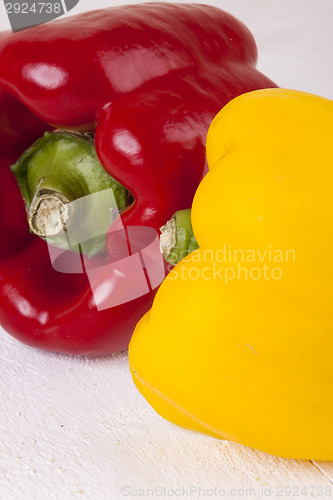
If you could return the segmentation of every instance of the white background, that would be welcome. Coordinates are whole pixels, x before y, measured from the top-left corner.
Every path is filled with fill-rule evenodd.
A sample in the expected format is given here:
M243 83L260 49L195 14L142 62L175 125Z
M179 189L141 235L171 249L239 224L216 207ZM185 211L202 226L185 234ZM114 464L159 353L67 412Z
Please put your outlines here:
M254 488L256 498L261 498L263 487L268 498L288 497L290 486L298 487L289 498L308 498L321 495L320 487L324 487L322 498L333 498L333 464L279 459L244 447L177 428L156 415L134 387L128 370L126 353L98 359L77 358L38 351L21 345L0 329L0 499L40 500L49 499L105 499L120 500L124 498L199 498L248 497L247 488ZM259 52L259 69L281 86L315 93L333 99L333 0L206 0L206 2L221 7L245 22L255 36ZM122 3L103 0L81 0L70 15L93 8L102 8ZM0 2L0 29L10 29L4 6Z

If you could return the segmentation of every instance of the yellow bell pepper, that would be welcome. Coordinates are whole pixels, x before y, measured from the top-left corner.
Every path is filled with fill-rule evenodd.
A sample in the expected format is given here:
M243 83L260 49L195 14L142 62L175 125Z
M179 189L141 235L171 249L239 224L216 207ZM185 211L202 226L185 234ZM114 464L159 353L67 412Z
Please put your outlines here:
M245 94L228 103L212 122L207 139L207 157L210 170L198 188L192 207L192 224L199 247L176 266L161 286L152 308L138 324L130 344L129 361L134 383L156 411L175 424L239 443L279 456L306 459L333 460L333 240L333 101L298 91L282 89L268 89Z

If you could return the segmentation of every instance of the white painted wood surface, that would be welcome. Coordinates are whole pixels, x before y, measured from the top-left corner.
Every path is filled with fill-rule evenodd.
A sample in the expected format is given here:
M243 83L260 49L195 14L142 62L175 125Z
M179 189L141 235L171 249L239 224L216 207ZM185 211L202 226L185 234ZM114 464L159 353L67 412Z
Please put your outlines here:
M120 500L124 498L283 498L333 498L333 463L301 461L280 459L231 443L180 429L165 421L152 410L133 385L128 369L126 353L98 359L78 358L43 352L21 345L0 329L0 500L15 499L23 500L66 499ZM245 22L255 35L259 49L259 68L281 86L300 89L333 98L333 26L333 0L205 0L225 9ZM122 2L81 0L72 13ZM3 6L0 2L0 30L9 28Z

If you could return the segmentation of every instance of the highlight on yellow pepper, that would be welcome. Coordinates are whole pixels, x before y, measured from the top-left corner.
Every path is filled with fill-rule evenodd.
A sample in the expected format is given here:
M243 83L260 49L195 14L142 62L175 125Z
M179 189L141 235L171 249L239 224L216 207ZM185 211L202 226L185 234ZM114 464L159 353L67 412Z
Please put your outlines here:
M175 424L239 443L279 456L303 459L333 460L333 231L333 101L299 91L283 89L267 89L248 93L236 98L224 107L211 124L207 139L207 155L209 171L197 190L192 207L192 225L199 248L178 263L159 289L152 308L138 324L130 344L129 353L130 369L136 386L158 413Z

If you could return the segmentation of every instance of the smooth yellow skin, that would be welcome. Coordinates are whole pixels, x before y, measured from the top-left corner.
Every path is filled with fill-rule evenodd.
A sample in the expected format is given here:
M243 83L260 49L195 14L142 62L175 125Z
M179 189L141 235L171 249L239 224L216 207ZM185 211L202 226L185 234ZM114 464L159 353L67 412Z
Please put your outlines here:
M192 208L192 224L200 248L178 264L162 284L152 308L139 323L130 344L129 355L130 367L135 384L158 413L176 424L240 443L283 457L323 460L333 460L333 235L333 101L293 90L270 89L252 92L234 99L216 116L207 134L207 156L210 170L197 191ZM255 262L232 257L223 261L222 249L260 252ZM256 270L251 280L245 273L264 265L281 271L259 277ZM227 280L212 271L226 268L229 277L234 270L236 278ZM273 255L264 254L270 248Z

